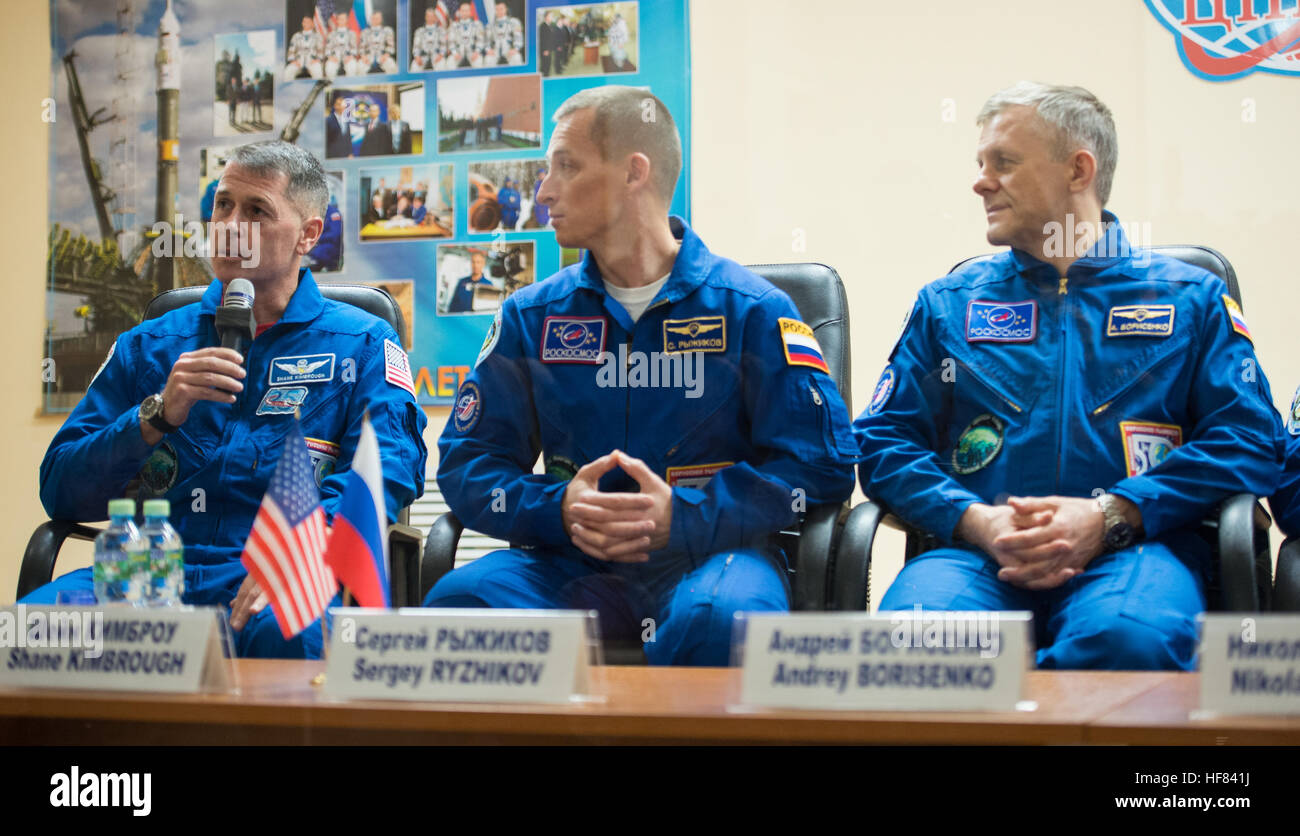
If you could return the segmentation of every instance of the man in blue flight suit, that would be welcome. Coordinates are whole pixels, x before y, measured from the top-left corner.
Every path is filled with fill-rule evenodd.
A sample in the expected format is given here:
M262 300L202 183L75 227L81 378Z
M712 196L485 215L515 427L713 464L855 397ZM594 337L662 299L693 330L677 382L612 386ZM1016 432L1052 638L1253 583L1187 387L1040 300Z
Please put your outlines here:
M145 494L170 499L171 521L185 542L185 604L229 606L239 656L316 658L322 649L319 622L285 642L261 591L240 563L242 550L293 421L295 405L315 464L325 513L332 519L367 409L379 442L389 519L422 493L426 452L421 433L427 421L410 386L409 365L399 337L387 323L350 305L323 299L311 273L298 265L320 236L328 193L324 171L313 155L289 143L269 141L236 148L216 194L213 225L228 230L229 245L211 259L217 277L199 302L142 323L119 337L84 397L52 441L41 467L41 500L51 518L88 520L105 519L107 499L122 495L137 474ZM244 277L254 285L257 334L244 356L220 345L213 321L227 281ZM60 590L92 590L89 568L67 573L24 598L25 603L53 603Z
M343 248L342 233L342 218L335 197L332 193L323 218L323 226L319 239L309 254L314 267L322 271L338 271Z
M493 286L492 282L483 274L486 264L486 255L480 250L474 249L471 253L471 275L459 279L454 286L447 308L447 313L459 313L472 312L475 286L480 285Z
M503 187L497 194L497 198L501 211L501 223L504 230L513 231L518 220L521 201L520 193L515 187L515 181L508 177L504 180Z
M449 504L465 525L513 544L442 577L425 601L426 606L591 607L600 611L602 636L643 641L652 664L726 665L735 612L788 609L786 561L771 535L794 523L808 503L841 502L850 495L856 450L847 413L811 331L785 293L731 261L713 255L681 218L667 216L681 165L681 144L672 117L658 99L638 88L607 86L579 92L559 107L548 152L550 171L539 192L562 246L587 248L585 260L507 297L458 396L441 439L438 481ZM532 472L540 452L546 473ZM655 119L642 119L653 102Z
M908 562L881 602L881 609L1024 610L1034 612L1039 666L1047 668L1192 669L1197 639L1195 616L1203 610L1207 547L1194 530L1199 520L1232 493L1270 494L1277 482L1282 452L1280 426L1244 320L1222 281L1203 270L1130 246L1114 215L1106 211L1118 146L1110 111L1085 89L1021 83L992 97L981 111L975 192L984 200L990 243L1013 248L988 261L972 264L923 288L868 407L855 423L864 456L859 471L864 492L947 545Z

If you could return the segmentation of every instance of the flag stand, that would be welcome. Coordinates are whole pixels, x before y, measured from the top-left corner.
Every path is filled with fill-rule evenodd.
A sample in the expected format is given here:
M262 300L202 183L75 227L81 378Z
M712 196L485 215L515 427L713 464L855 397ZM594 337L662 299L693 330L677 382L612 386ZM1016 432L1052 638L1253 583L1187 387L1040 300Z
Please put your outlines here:
M322 637L323 641L322 650L322 659L327 662L328 658L329 638L329 618L327 609L321 616ZM352 594L347 587L343 585L342 606L347 607L353 606L354 602ZM310 684L315 687L323 686L326 680L326 675L323 670L310 680Z

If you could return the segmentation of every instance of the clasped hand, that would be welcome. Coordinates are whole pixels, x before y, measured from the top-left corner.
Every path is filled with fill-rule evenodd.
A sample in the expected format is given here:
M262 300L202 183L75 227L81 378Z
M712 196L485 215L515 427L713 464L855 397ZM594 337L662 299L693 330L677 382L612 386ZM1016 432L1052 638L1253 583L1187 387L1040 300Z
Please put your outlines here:
M1046 497L1011 497L1005 505L992 506L980 504L969 506L957 530L962 538L977 545L994 558L1001 567L998 574L1000 580L1031 590L1043 590L1057 587L1081 573L1089 562L1103 550L1104 516L1096 500L1073 497L1050 496Z
M650 552L668 545L671 524L672 489L642 461L617 449L581 467L567 485L562 502L563 524L574 545L589 556L605 561L625 563L647 562ZM598 483L601 477L616 468L621 469L639 484L640 493L599 491Z

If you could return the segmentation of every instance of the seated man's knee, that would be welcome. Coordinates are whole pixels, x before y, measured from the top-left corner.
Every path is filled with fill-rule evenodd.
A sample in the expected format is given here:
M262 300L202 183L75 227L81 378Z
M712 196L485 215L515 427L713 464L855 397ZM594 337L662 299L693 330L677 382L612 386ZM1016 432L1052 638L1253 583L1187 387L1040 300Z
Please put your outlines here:
M1091 670L1194 670L1197 642L1196 623L1189 619L1170 620L1167 624L1158 626L1134 619L1121 613L1098 621L1075 635L1062 637L1040 654L1039 666L1045 668Z
M253 614L241 630L233 631L237 656L245 658L319 659L322 655L323 637L319 620L310 625L297 635L289 639L285 639L275 618L272 604Z
M991 610L1006 609L998 595L992 594L998 591L995 567L991 567L989 559L978 553L960 549L945 548L928 552L906 563L888 588L879 605L879 610L911 610L920 605L922 609L945 610Z

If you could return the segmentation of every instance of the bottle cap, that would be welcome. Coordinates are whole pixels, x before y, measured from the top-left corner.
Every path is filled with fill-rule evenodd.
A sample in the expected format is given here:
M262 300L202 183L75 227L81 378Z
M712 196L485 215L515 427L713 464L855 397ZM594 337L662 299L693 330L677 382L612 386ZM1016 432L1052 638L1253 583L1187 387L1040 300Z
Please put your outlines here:
M108 504L108 512L110 517L129 516L133 517L135 514L135 501L128 498L110 500Z
M170 513L170 505L168 499L148 499L143 504L143 510L146 517L169 517Z

